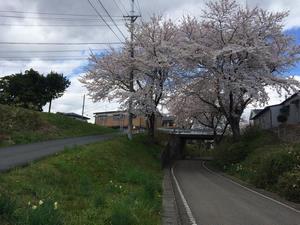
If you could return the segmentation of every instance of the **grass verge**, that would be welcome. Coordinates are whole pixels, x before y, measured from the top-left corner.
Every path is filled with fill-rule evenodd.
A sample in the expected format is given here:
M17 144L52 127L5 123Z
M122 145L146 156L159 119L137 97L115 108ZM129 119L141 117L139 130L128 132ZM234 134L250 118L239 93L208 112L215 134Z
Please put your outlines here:
M160 224L162 174L159 161L157 156L160 152L160 146L149 144L144 136L138 136L131 142L124 138L118 138L113 140L67 150L61 154L33 164L25 168L16 169L8 173L0 175L0 224L11 225L21 224L26 225L84 225L156 225Z
M79 121L61 115L44 113L28 110L21 108L9 106L1 105L0 103L0 147L12 145L17 144L25 144L40 141L48 140L71 137L83 136L101 134L107 133L114 132L114 130Z
M257 187L273 192L277 193L288 200L292 201L296 203L300 203L300 144L292 143L285 143L281 141L273 134L271 132L263 131L253 128L251 128L245 132L238 142L234 142L230 140L226 140L214 150L214 165L225 172Z

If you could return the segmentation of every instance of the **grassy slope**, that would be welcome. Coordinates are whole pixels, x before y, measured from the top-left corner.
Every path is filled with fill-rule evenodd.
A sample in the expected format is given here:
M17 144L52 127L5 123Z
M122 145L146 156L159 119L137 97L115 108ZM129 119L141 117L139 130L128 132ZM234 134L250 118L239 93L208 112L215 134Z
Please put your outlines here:
M161 182L162 176L159 162L156 157L160 150L159 146L146 143L144 136L138 136L131 142L124 138L120 138L113 140L65 151L60 155L38 162L26 168L21 169L17 169L6 174L0 175L0 196L5 193L13 198L17 203L17 213L21 218L28 207L27 202L36 203L41 199L45 201L49 200L58 201L59 208L63 216L64 224L71 225L98 225L102 224L125 225L153 225L160 224L161 196ZM128 222L123 220L128 213Z
M113 132L113 130L106 128L101 127L91 124L82 122L72 119L60 115L36 112L20 108L0 105L0 146L4 146L16 144L22 144L46 140L56 139L61 138L81 136L98 134L102 134L106 133Z
M227 140L217 147L215 151L216 165L226 172L238 178L259 188L267 189L267 190L278 193L289 200L300 203L300 199L299 186L297 182L300 184L300 144L290 143L285 143L281 141L273 133L252 129L254 130L249 129L241 138L239 142L233 143ZM287 179L286 176L290 173L295 174L295 180L292 179L288 180L284 183L280 183L280 179Z

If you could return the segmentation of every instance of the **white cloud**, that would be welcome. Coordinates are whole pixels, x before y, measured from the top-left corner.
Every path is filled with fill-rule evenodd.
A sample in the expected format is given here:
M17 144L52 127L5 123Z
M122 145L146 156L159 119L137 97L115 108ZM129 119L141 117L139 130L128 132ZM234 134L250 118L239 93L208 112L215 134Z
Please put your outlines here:
M83 98L84 94L87 94L87 91L79 81L77 77L74 77L70 79L70 80L72 84L61 98L57 99L52 102L52 112L72 112L77 113L81 115L82 111ZM93 119L93 115L96 112L106 111L117 110L119 106L116 102L108 102L106 101L95 103L87 96L86 97L85 111L84 115L88 117L92 118L91 122L95 121ZM48 111L48 104L44 107L44 111Z
M44 27L0 26L1 37L0 41L44 42L99 42L118 41L117 39L108 28L104 27ZM22 62L0 61L0 76L7 75L26 70L32 68L42 73L46 74L52 70L61 73L71 78L72 84L63 97L53 102L53 111L72 112L81 113L82 97L87 92L80 83L74 73L75 69L85 64L84 61L60 61L56 62L37 60L26 62ZM64 13L85 14L95 14L90 5L85 0L55 0L47 1L25 0L15 0L13 1L1 1L1 9L4 10L40 12ZM143 18L145 20L150 17L153 13L165 15L167 17L175 19L180 19L183 14L191 14L196 16L200 15L205 1L193 0L151 0L153 1L140 0ZM25 51L38 50L67 50L97 48L103 48L108 47L100 45L78 46L52 46L18 45L1 45L1 51L8 51L0 53L0 57L26 57L33 58L34 56L47 57L52 57L68 56L73 57L76 53L52 53L30 54L13 53L12 51L27 50ZM248 6L257 6L274 11L290 10L290 15L287 19L285 28L300 27L300 0L248 0ZM26 18L22 19L12 18L1 18L0 23L16 24L20 25L25 24L34 24L39 25L44 24L91 24L91 22L84 21L68 22L64 21L46 20L42 19L43 16L29 14L25 14ZM86 112L91 117L93 112L117 109L119 104L106 102L94 104L90 99L87 99ZM113 2L114 1L103 1L108 10L113 15L121 15L121 13ZM280 99L271 92L272 97L269 104L280 102ZM128 12L130 7L128 0L121 0L126 7ZM125 34L126 31L125 26L119 25ZM245 4L247 0L238 0L239 3ZM98 9L103 15L104 13L98 4ZM28 18L30 17L41 17L36 19ZM82 56L81 52L75 56ZM94 21L94 25L100 21Z

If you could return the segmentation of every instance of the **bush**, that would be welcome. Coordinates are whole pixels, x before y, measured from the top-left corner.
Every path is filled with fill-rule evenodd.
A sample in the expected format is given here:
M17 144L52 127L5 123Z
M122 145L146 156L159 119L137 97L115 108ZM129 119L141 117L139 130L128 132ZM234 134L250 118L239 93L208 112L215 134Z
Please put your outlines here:
M281 196L285 197L287 199L297 203L300 203L300 172L299 170L297 171L289 172L284 174L279 178L278 185L278 190Z
M252 180L252 183L258 187L263 188L269 187L277 183L279 176L280 176L284 173L291 170L295 167L296 162L293 153L286 150L287 149L283 149L276 152L271 152L266 154L262 157L258 158L259 160L256 166L256 172L253 176L251 180Z
M236 142L238 143L229 144L227 143L222 145L215 149L214 153L214 157L218 166L224 169L228 168L231 164L239 163L240 162L246 158L246 157L249 153L249 151L246 144L241 142Z

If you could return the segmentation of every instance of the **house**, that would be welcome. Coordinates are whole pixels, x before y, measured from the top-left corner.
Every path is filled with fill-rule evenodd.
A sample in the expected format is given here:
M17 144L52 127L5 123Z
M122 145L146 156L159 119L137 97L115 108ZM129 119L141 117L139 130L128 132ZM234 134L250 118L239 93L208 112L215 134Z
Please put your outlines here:
M88 122L89 119L90 121L90 118L74 113L66 113L58 112L57 114L61 115L74 119L84 122Z
M251 123L251 120L253 123L253 120L252 119L259 113L264 109L254 109L252 110L251 110L249 119Z
M300 109L299 105L300 101L300 92L298 92L293 95L281 103L276 105L269 106L259 111L255 115L250 118L253 122L254 125L259 127L263 129L270 129L279 127L281 124L285 124L290 125L300 124Z
M107 112L102 112L94 113L95 117L95 124L98 125L107 127L111 128L126 129L128 128L128 112L126 111L111 111ZM136 129L146 129L147 125L147 121L145 117L143 116L134 116L133 121L133 128Z
M164 115L162 118L162 123L160 127L165 128L175 128L175 118L174 116Z
M128 127L128 112L126 111L110 111L108 112L100 112L94 113L95 117L95 124L98 125L107 127L112 128L123 129L127 129ZM171 116L164 116L160 114L156 117L156 127L174 128L174 124L175 118ZM133 128L137 130L143 129L142 130L147 128L147 118L144 116L139 115L135 115L133 119Z

